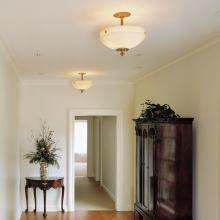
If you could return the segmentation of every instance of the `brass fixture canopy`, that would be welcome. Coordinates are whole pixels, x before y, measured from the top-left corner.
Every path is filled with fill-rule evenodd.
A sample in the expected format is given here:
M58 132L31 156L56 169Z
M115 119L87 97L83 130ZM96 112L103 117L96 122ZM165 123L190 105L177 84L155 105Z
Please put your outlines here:
M113 15L113 16L120 19L121 21L121 25L124 25L124 18L127 17L128 17L132 14L129 12L118 12Z

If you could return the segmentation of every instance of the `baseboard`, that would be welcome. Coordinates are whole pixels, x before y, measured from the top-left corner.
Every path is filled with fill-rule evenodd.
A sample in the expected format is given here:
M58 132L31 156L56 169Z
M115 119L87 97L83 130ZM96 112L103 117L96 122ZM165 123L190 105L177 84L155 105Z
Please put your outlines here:
M22 213L22 209L20 207L18 211L17 209L16 217L15 218L16 220L20 220L21 218Z
M134 211L134 207L132 203L132 205L127 204L126 206L125 204L121 207L117 207L119 208L118 211Z
M68 208L65 209L64 207L64 210L70 212L74 211L75 207L73 203L72 205L68 204L70 205L66 206Z
M61 207L57 205L47 205L46 208L47 211L50 212L54 212L61 211ZM39 212L43 212L44 208L44 206L42 205L37 205L37 211ZM31 212L34 210L34 205L29 205L28 209L30 213ZM64 206L64 210L67 211L66 208L66 206ZM24 209L23 211L25 211Z
M103 183L103 182L100 184L101 186L110 197L115 203L115 196Z

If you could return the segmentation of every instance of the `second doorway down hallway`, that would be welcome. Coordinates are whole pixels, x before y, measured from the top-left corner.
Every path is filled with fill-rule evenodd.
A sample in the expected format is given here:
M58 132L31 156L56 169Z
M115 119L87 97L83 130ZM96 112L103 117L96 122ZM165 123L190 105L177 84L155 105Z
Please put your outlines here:
M116 145L116 116L88 116L78 117L76 115L75 122L83 122L87 124L87 128L82 137L82 131L79 135L75 126L75 145L83 145L87 145L86 157L87 159L86 167L81 166L84 161L78 160L84 158L85 154L84 156L81 151L85 146L75 146L75 150L80 149L74 153L78 153L77 160L75 159L74 170L75 168L75 210L115 210L115 184L116 180L115 169L115 159L116 155L115 151ZM82 139L87 141L83 144ZM77 138L80 138L81 140L77 142ZM85 169L88 172L84 172Z

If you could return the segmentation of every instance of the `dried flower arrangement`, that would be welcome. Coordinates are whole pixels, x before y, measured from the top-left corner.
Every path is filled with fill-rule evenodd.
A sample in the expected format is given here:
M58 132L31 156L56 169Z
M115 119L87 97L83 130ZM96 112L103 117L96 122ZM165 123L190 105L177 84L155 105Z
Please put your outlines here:
M53 139L54 131L50 129L46 122L47 121L43 121L42 120L41 125L40 133L36 138L32 131L32 133L31 137L34 141L35 147L36 147L36 151L25 154L24 157L25 159L29 159L29 163L40 164L41 166L40 172L43 179L46 179L48 171L47 170L48 165L56 165L58 169L59 167L58 159L61 157L56 153L59 149L57 148L52 146L56 143Z

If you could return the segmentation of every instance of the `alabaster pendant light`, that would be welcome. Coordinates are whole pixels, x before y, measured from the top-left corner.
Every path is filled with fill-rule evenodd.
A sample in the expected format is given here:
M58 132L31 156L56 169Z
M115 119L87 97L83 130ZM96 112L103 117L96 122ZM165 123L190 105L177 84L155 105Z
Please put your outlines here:
M92 85L92 81L84 80L84 75L86 75L86 73L79 73L80 77L81 75L81 80L72 81L72 84L74 88L81 91L82 94L84 90L89 89Z
M116 51L120 52L120 55L123 56L125 52L137 46L138 45L145 39L146 35L145 30L141 27L138 26L124 25L124 18L129 16L132 14L128 12L119 12L112 15L115 17L120 19L121 23L117 26L113 26L105 28L100 32L100 39L103 44L107 47Z

